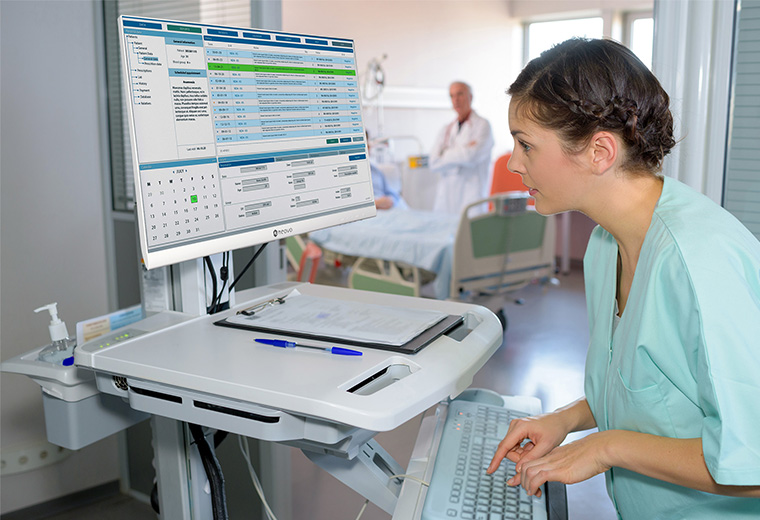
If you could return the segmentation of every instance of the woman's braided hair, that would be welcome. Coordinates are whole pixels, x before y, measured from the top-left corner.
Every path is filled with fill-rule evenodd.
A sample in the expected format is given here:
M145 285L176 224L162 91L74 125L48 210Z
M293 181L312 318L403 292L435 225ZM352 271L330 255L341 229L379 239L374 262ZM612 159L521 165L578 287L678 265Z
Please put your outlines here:
M669 107L669 98L656 78L629 49L611 40L593 40L574 38L554 46L529 63L508 90L520 113L539 124L557 132L569 153L580 151L597 131L612 131L621 137L626 146L622 168L627 171L657 173L661 168L663 159L676 143L673 137L673 120Z

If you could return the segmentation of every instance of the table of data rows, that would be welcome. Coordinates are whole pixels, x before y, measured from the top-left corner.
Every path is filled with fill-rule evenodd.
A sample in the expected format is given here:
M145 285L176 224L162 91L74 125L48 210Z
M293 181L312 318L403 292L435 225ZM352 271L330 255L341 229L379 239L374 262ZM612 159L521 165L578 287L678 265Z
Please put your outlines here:
M206 52L217 143L227 143L298 137L323 136L327 137L362 132L358 85L352 57L345 57L322 51L311 51L312 54L215 48L207 48Z

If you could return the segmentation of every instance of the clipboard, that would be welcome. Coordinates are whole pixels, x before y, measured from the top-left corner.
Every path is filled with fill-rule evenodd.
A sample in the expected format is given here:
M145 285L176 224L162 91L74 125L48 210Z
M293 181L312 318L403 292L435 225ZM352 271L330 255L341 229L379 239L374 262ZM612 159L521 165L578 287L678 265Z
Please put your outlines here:
M446 317L416 337L401 345L388 345L381 343L374 343L369 341L349 340L316 334L308 334L297 332L293 332L266 327L229 322L227 318L214 322L214 325L236 329L247 330L254 332L264 332L268 334L275 334L284 338L291 338L310 339L332 343L383 350L405 354L415 354L443 335L452 332L464 323L464 317L451 314Z
M398 346L359 340L349 340L318 334L311 334L288 331L261 326L229 322L227 318L214 322L214 325L251 331L272 334L286 338L295 338L315 340L351 346L369 348L390 351L403 354L415 354L441 336L454 331L463 324L464 318L460 315L449 315L443 319L404 344Z

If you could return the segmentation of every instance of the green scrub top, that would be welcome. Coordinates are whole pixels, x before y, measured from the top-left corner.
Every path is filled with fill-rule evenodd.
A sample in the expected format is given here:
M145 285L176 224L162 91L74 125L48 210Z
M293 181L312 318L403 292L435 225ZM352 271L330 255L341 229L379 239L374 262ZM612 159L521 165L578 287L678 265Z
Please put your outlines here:
M702 438L705 461L716 482L727 485L760 485L760 243L736 218L709 199L674 179L665 178L663 189L641 250L625 311L614 328L618 245L609 233L599 226L593 232L583 261L591 340L586 365L585 393L599 430L617 429L642 432L673 438ZM714 495L659 481L618 467L606 472L607 488L620 517L627 519L760 519L760 499L736 498Z

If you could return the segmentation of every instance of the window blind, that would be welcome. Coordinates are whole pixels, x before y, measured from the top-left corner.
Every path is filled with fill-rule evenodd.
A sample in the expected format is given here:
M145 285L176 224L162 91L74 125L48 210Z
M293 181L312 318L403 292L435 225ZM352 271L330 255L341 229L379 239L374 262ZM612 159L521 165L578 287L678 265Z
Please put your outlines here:
M132 157L129 135L127 109L122 91L121 52L119 46L118 19L119 15L130 15L172 20L247 27L251 25L251 0L119 0L104 2L104 20L106 44L106 59L110 142L111 148L112 205L114 211L133 211L135 201Z
M735 31L732 87L723 202L723 206L734 215L760 240L760 0L740 0L737 5Z

